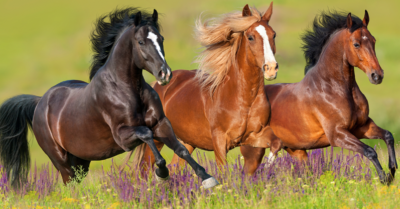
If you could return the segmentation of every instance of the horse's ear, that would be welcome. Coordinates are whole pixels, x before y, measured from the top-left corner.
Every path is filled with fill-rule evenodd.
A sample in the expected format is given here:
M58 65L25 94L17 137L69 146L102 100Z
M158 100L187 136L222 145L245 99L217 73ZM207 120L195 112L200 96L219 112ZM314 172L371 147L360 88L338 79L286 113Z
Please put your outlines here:
M346 20L347 24L347 28L350 29L351 29L352 25L352 21L353 23L352 19L351 14L350 12L347 17L347 22Z
M269 7L268 9L263 16L262 19L267 21L268 22L269 22L272 15L273 9L273 2L271 2Z
M365 13L363 21L363 24L366 28L368 26L369 20L369 15L366 9L365 12Z
M251 10L250 9L248 5L249 4L246 4L243 9L242 14L243 17L250 16L252 16Z
M155 8L152 16L152 19L154 23L157 23L158 19L158 13L156 9Z
M140 25L142 18L141 12L140 11L135 15L134 22L135 27L136 26Z

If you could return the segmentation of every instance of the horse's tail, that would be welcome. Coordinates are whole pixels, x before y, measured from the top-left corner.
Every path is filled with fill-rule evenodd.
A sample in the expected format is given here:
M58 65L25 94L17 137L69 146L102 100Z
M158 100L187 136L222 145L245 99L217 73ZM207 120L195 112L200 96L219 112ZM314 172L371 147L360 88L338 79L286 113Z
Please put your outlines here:
M21 183L25 182L30 168L30 159L27 135L29 127L32 128L32 122L35 109L41 97L30 95L20 95L9 99L2 104L0 108L0 162L2 165L5 172L13 187L17 187L21 186Z
M133 161L131 165L132 165L131 169L139 169L144 157L144 155L146 148L147 144L145 143L140 144L142 145L137 146L134 150L130 151L129 155L126 156L123 162L120 167L120 171L122 171L128 163L130 159L134 152L135 153Z

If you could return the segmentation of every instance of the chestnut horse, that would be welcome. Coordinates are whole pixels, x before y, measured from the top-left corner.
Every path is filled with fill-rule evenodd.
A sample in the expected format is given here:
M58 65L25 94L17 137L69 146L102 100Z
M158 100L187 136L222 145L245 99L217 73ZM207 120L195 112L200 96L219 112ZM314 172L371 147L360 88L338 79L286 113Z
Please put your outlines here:
M268 23L272 14L272 3L264 15L255 9L250 9L247 4L242 11L223 15L221 19L216 20L210 25L199 20L196 25L196 37L205 48L198 60L200 64L199 70L190 71L180 70L174 71L174 76L168 86L155 85L154 88L159 95L165 112L171 123L177 136L181 140L191 153L197 148L214 152L219 165L225 164L227 152L232 148L243 145L264 148L270 148L274 154L281 148L281 142L274 134L269 124L270 106L264 90L264 77L268 80L276 79L278 65L274 58L275 49L275 33ZM142 152L136 151L134 163L136 167L138 162L155 163L151 151L143 145ZM156 142L159 149L164 145L160 142ZM177 163L178 157L174 156L173 164Z
M38 143L60 172L65 184L75 176L73 168L82 167L86 173L92 160L103 160L133 149L144 142L149 145L155 156L158 168L155 173L158 180L166 180L170 176L166 163L155 146L153 139L163 142L178 155L187 161L202 180L205 189L219 184L216 180L205 172L205 169L196 163L187 150L176 138L169 121L165 116L158 95L145 81L142 74L142 68L152 73L161 84L167 84L172 77L171 70L164 59L163 39L159 32L158 15L156 10L151 14L144 13L134 8L113 11L107 16L99 18L96 29L92 34L92 41L95 52L94 61L90 75L91 80L89 84L82 81L65 81L53 87L42 97L30 95L21 95L10 99L3 104L0 109L0 151L1 161L14 186L20 185L26 178L29 168L29 153L27 137L28 125L32 127ZM105 18L109 18L111 23L105 22Z
M282 139L285 150L293 156L303 160L307 159L306 149L315 149L330 146L340 147L357 152L367 157L374 165L378 173L381 182L390 183L393 179L397 166L394 145L394 138L390 132L377 126L369 116L368 101L359 88L355 80L354 67L357 67L367 74L372 84L381 84L384 73L378 62L375 52L375 44L376 40L367 29L369 18L366 10L363 21L354 16L336 13L323 13L314 20L313 31L308 31L303 37L305 53L307 64L303 80L298 83L266 85L265 89L272 107L271 126L278 137ZM371 139L383 139L387 144L389 155L389 165L390 173L386 176L378 160L377 154L374 149L361 142L362 138ZM264 155L265 149L259 148L241 147L241 151L244 157L246 166L257 167L259 163L258 159Z

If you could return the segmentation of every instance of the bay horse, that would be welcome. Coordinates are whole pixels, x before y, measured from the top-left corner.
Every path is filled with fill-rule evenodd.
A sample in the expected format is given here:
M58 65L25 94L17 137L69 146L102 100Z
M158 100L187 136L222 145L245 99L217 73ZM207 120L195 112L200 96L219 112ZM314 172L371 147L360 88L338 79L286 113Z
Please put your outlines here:
M235 147L244 145L263 148L270 148L274 154L281 148L281 141L274 134L269 124L270 116L270 106L264 90L264 78L271 81L277 77L278 65L275 59L274 54L276 50L275 43L275 32L268 23L272 14L272 2L267 10L263 15L254 8L250 9L247 4L242 11L225 14L220 19L214 19L210 25L208 20L203 24L200 18L197 22L195 33L197 39L205 48L198 58L199 69L191 71L183 70L174 70L174 76L168 86L162 86L155 83L154 89L159 94L165 113L169 119L177 136L191 153L197 148L210 151L214 151L218 165L225 165L227 152ZM150 148L143 145L136 152L134 159L134 166L140 165L140 163L155 164ZM156 142L158 149L162 148L163 142ZM178 163L178 158L175 154L172 164Z
M144 69L152 73L161 85L167 84L172 76L171 70L166 62L163 45L163 37L159 34L158 14L155 9L153 15L135 8L127 8L114 11L98 19L96 27L92 34L91 38L95 54L90 75L91 83L74 80L61 82L46 92L43 97L28 95L19 95L8 100L0 107L0 152L1 162L11 180L13 186L18 187L21 182L25 181L28 173L30 160L27 136L28 127L31 126L39 145L48 156L54 165L60 171L64 183L69 182L75 175L73 168L82 167L84 171L88 172L90 162L94 160L103 160L131 150L144 142L149 145L155 156L158 168L155 172L157 180L166 180L169 176L169 171L164 160L154 144L153 139L161 141L171 148L178 155L187 161L197 174L203 181L204 188L213 187L219 183L212 177L190 156L188 151L176 138L170 123L163 111L161 103L157 94L145 81L142 74ZM105 22L106 18L110 18L110 22Z
M340 147L357 152L367 157L374 165L378 173L381 182L389 184L393 180L397 166L394 145L394 138L390 132L377 126L369 116L368 101L357 85L353 67L357 67L367 74L370 82L374 84L381 84L384 74L375 53L375 46L376 40L368 30L369 16L366 10L363 20L355 16L343 14L337 12L323 13L314 19L313 30L306 32L302 39L304 43L305 56L307 63L305 70L305 77L299 83L266 85L265 90L272 107L271 126L275 133L283 142L284 149L290 154L302 160L307 160L306 149L315 149L330 146ZM385 175L374 149L359 140L364 138L369 139L382 139L386 142L388 149L390 174ZM245 166L255 167L259 165L258 159L264 155L266 149L260 148L240 147L245 160Z

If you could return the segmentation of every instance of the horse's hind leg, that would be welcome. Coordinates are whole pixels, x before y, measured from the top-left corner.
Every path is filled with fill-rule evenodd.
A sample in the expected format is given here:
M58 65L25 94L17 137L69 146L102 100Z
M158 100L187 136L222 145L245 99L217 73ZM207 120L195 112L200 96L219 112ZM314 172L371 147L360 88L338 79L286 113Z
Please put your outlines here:
M387 145L389 157L389 168L391 172L392 177L394 178L396 169L397 169L396 154L395 156L394 139L392 133L379 127L374 123L372 119L369 118L366 124L363 126L353 131L356 137L360 139L366 138L367 139L383 139Z
M256 170L261 163L263 157L265 153L265 148L260 148L248 146L242 146L241 145L240 150L244 158L244 165L243 169L246 174L252 175Z
M78 180L77 178L77 181L83 180L80 178L86 176L89 170L90 163L91 161L84 160L73 155L69 153L68 154L68 158L70 166L73 171L73 176L72 174L71 178L75 178L78 171L80 174L85 176L81 176ZM82 170L83 172L84 173L80 173Z
M38 141L39 144L43 150L49 157L55 167L60 171L64 184L66 184L70 181L75 177L75 171L72 167L73 165L76 169L77 168L81 165L84 171L84 172L88 172L90 161L83 160L72 155L66 151L57 144L51 139L45 140L44 141L42 137L36 137Z

